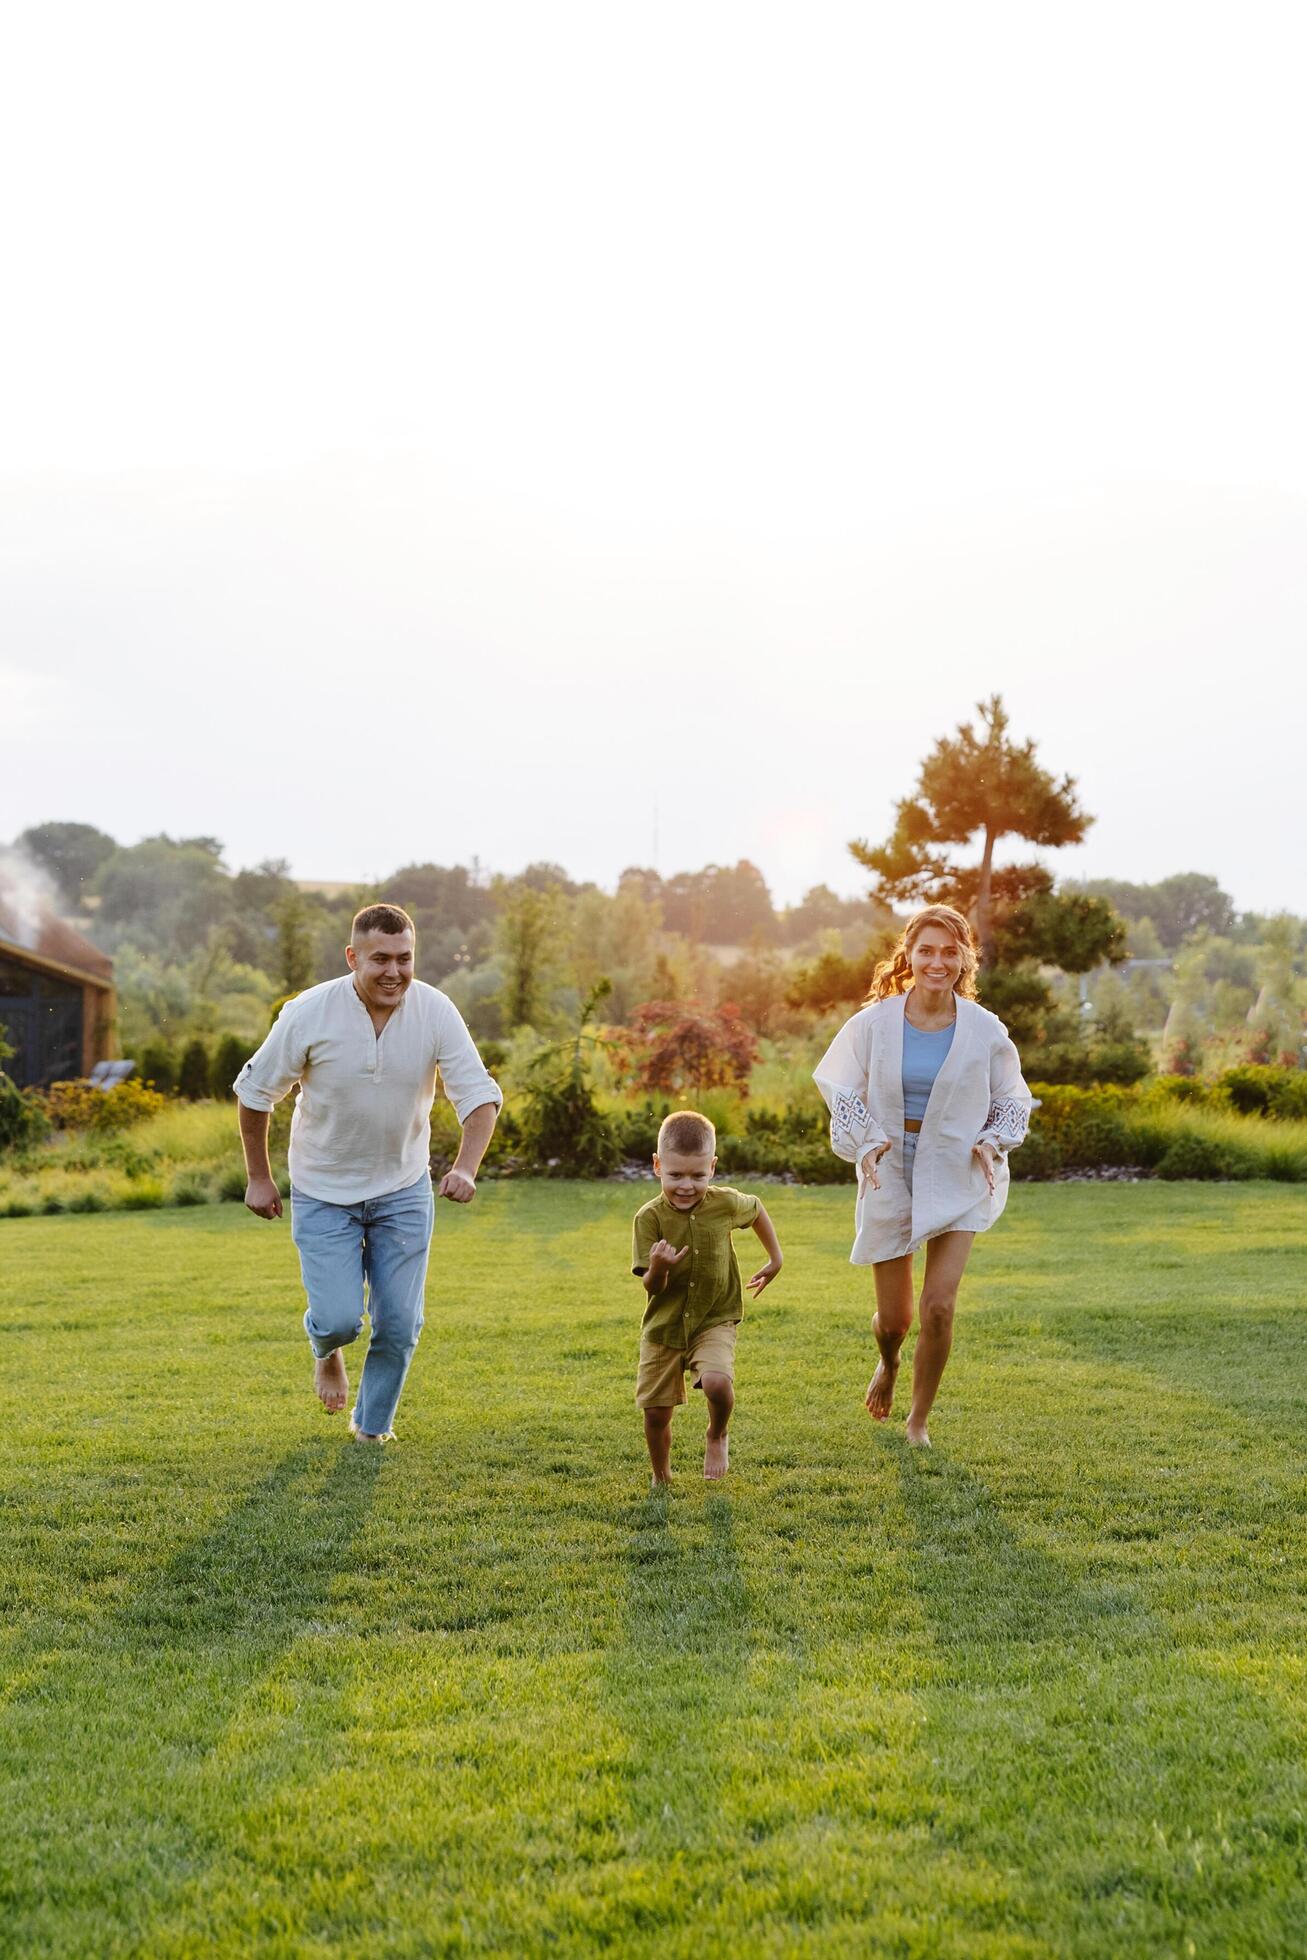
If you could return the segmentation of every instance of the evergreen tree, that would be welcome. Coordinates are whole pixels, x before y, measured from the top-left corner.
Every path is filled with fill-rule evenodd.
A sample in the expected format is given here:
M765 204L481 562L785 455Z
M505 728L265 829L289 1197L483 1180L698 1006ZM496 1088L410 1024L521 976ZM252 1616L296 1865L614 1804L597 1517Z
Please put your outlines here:
M178 1076L178 1088L181 1095L189 1100L199 1100L208 1097L210 1082L210 1067L208 1051L204 1043L197 1038L190 1041L182 1052Z
M554 889L541 891L519 881L503 882L496 889L502 903L495 938L505 979L499 998L505 1026L510 1030L522 1025L536 1025L546 1003L546 988L561 952L560 894Z
M985 966L995 962L995 881L994 851L1003 837L1018 836L1039 846L1056 848L1081 841L1092 820L1080 807L1072 777L1055 778L1036 761L1034 741L1018 745L1010 738L1008 715L998 694L979 704L980 733L969 723L960 725L954 738L940 738L921 766L916 794L898 802L895 829L886 844L874 848L859 840L849 845L854 858L876 876L872 896L889 904L946 902L971 915ZM975 867L960 866L944 846L967 844L979 836L982 856Z
M301 991L312 983L314 967L313 938L309 927L308 910L301 895L296 891L282 899L276 908L278 939L277 977L284 993L290 995Z
M1061 1070L1090 1067L1087 1030L1055 997L1039 968L1052 966L1077 975L1127 958L1126 927L1106 898L1077 889L1057 893L1052 875L1040 864L995 865L996 846L1012 835L1052 849L1080 841L1093 819L1080 807L1072 777L1055 778L1037 761L1034 742L1014 743L1000 695L979 704L980 731L965 723L953 738L941 738L922 765L915 794L898 802L894 833L880 848L855 841L850 852L876 877L871 896L884 903L949 903L970 917L981 949L980 996L1006 1022L1019 1046L1059 1051ZM980 862L962 863L953 848L980 840Z
M252 1052L251 1043L234 1034L227 1034L221 1038L214 1053L210 1074L210 1092L215 1098L224 1099L232 1093L232 1084Z

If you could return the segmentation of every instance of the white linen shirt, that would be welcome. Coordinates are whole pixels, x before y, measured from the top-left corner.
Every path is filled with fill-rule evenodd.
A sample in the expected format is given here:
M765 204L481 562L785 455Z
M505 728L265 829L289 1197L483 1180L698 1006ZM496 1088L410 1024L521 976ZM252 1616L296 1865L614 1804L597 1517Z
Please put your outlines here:
M349 1205L406 1188L428 1171L431 1111L438 1075L461 1123L478 1106L503 1103L502 1092L485 1068L459 1010L445 994L420 980L413 980L379 1036L349 973L298 994L283 1007L266 1040L231 1085L241 1103L255 1110L270 1110L299 1084L290 1137L290 1173L294 1188L313 1198Z

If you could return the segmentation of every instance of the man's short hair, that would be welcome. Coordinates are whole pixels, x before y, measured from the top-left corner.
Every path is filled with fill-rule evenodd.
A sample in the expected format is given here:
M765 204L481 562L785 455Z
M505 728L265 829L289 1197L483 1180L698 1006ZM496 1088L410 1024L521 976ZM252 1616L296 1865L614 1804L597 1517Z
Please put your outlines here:
M660 1156L665 1152L672 1151L688 1155L715 1153L715 1129L711 1121L698 1112L683 1110L670 1113L664 1118L658 1133L657 1151Z
M416 937L413 921L401 907L387 903L375 903L358 910L352 921L350 937L351 945L361 933L379 932L389 935L397 935L407 931L413 932Z

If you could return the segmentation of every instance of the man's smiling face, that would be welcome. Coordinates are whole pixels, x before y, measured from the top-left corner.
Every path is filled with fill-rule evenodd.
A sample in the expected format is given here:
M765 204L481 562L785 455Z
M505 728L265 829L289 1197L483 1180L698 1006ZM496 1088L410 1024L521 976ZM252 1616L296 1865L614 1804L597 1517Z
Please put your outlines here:
M401 1001L413 978L415 949L414 933L407 930L395 934L373 931L360 933L346 949L347 961L354 975L356 987L365 1004L371 1008L393 1008Z

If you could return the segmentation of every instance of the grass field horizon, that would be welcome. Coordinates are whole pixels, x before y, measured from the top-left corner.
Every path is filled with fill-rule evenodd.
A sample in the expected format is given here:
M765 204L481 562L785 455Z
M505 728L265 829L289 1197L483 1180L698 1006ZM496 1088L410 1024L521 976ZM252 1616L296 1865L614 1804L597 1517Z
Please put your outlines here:
M715 1940L760 1955L1301 1955L1307 1851L1304 1200L1292 1186L1022 1186L973 1257L928 1456L871 1424L860 1406L871 1364L869 1275L847 1266L851 1207L846 1190L767 1188L788 1263L741 1330L731 1478L704 1485L698 1402L676 1419L671 1497L651 1496L632 1390L640 1295L626 1268L639 1186L506 1183L439 1213L424 1335L390 1448L362 1450L312 1404L290 1232L227 1208L8 1220L0 1225L7 1451L0 1475L0 1954L695 1954Z

